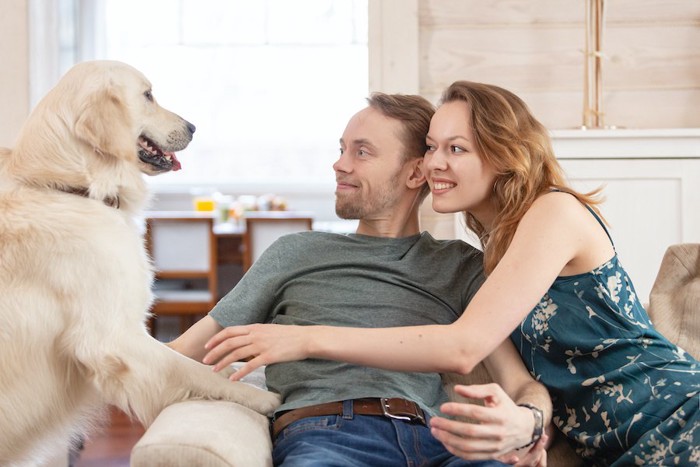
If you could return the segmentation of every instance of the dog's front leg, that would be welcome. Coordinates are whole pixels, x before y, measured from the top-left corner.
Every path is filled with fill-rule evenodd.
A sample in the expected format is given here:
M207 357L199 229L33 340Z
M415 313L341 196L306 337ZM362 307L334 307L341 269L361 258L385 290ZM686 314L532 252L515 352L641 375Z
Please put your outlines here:
M208 367L181 355L144 333L127 347L104 347L100 357L94 360L94 365L90 370L94 376L94 381L108 402L135 416L147 427L164 407L176 402L191 399L225 400L238 403L262 414L269 414L280 404L280 398L277 394L259 389L244 383L232 382L215 373Z

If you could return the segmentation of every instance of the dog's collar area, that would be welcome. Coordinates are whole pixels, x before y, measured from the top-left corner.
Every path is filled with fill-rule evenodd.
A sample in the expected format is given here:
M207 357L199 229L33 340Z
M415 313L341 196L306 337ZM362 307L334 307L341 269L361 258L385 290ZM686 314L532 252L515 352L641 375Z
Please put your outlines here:
M89 199L89 191L87 188L77 187L67 187L65 188L59 188L59 190L67 193L72 194L78 195ZM114 208L119 210L120 204L118 195L113 197L106 197L101 200L106 206Z

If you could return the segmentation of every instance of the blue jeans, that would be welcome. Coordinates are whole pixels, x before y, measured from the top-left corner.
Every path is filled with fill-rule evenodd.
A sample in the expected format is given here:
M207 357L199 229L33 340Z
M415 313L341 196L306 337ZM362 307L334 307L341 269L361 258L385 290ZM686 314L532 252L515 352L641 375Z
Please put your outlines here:
M353 415L352 410L352 401L344 401L344 415L332 415L305 418L292 423L281 431L274 442L273 453L274 466L299 467L385 467L396 466L419 467L455 467L468 466L473 467L502 466L506 465L495 461L466 461L450 454L439 441L432 436L428 427L420 424L373 415Z

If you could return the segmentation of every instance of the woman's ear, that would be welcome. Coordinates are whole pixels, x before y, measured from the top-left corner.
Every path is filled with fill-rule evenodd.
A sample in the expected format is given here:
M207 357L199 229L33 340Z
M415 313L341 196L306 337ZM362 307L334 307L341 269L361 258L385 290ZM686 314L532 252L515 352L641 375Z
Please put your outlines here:
M408 187L411 189L419 188L425 184L427 180L426 176L423 169L423 158L416 158L410 162L411 166L411 170L408 177L406 182Z
M93 95L82 110L75 124L75 135L101 154L108 155L127 160L136 158L136 148L137 142L132 134L132 122L128 111L119 96L110 90L102 90Z

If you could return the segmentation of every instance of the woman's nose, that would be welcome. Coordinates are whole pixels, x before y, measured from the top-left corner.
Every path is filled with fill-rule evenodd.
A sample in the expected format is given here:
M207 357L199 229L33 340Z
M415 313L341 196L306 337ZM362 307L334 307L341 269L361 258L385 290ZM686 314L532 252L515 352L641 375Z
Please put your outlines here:
M446 159L439 150L434 150L436 151L428 152L424 157L424 166L428 171L435 170L445 170L447 165L446 164Z

